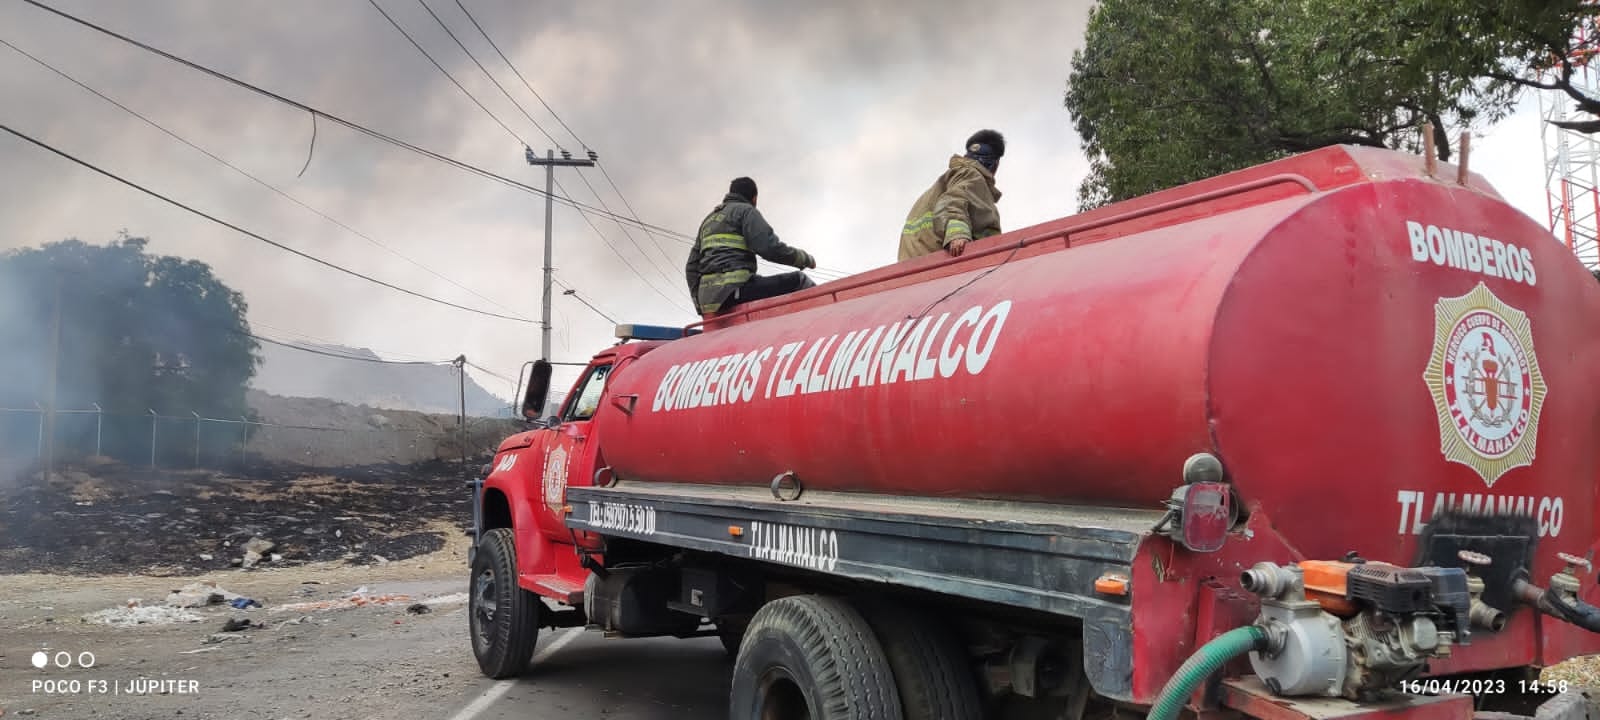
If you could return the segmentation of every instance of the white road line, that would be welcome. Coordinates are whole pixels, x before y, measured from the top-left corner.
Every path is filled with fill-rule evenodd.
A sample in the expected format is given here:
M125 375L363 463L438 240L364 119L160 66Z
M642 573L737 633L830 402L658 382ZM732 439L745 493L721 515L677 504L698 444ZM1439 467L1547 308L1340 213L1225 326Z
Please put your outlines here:
M517 684L515 680L508 679L497 682L472 702L457 713L449 720L471 720L488 708L496 701L512 689ZM571 628L554 637L545 646L533 655L530 663L535 666L552 654L581 635L581 628Z

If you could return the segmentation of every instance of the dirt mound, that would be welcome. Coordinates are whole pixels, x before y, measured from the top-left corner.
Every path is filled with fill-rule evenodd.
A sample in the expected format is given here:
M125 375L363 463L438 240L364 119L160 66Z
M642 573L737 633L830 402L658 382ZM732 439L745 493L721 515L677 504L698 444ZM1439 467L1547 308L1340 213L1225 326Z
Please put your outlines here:
M470 490L464 486L460 465L438 462L410 466L374 465L321 473L260 464L240 473L156 470L102 461L62 468L47 485L37 473L0 497L0 573L41 572L96 574L190 575L232 567L245 560L246 550L264 548L255 538L271 541L255 566L264 568L340 560L360 564L404 560L443 548L446 539L435 529L441 520L467 530L471 521Z

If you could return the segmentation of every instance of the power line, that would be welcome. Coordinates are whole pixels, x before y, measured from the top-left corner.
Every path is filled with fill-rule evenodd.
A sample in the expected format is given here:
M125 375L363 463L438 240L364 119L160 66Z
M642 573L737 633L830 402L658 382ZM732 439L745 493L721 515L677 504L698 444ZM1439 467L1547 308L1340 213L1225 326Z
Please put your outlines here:
M250 83L222 72L176 55L34 0L21 0L26 3L125 43L289 106L318 116L380 141L423 156L514 189L543 197L548 194L543 190L424 148ZM642 228L680 238L690 239L686 234L628 218L622 220ZM566 206L606 215L599 209L560 195L552 195L553 200Z
M517 317L490 312L440 299L357 272L275 241L166 196L76 157L5 125L0 125L0 129L45 150L127 186L217 224L272 246L348 275L421 299L476 314L508 320L527 323L532 321Z
M573 138L584 150L591 150L590 146L572 129L532 86L526 78L476 19L468 8L459 0L453 0L490 46L502 60L512 71L523 85ZM607 170L602 162L596 159L596 165L612 189L621 201L631 217L637 221L638 214ZM667 232L662 234L687 246L693 246L694 238L684 234ZM812 269L822 276L834 276L832 280L851 274L841 271L821 267ZM600 197L598 192L580 175L591 192L601 204L602 208L609 214L611 210ZM527 116L527 111L509 95L501 85L490 76L491 81ZM650 243L670 268L674 261L667 257L664 251L660 248L659 244ZM555 145L560 149L560 143L551 138L548 132L529 116L529 120ZM641 254L647 254L639 244L624 228L623 232L634 245L640 249ZM646 234L652 238L657 238L657 233L652 232L649 227L643 227ZM474 57L474 61L487 77L489 74ZM443 23L435 14L435 18L443 27ZM461 41L457 38L457 44L461 45ZM461 49L466 50L463 44ZM450 32L446 27L446 33ZM614 222L616 217L612 215ZM469 58L472 53L468 52ZM454 34L450 33L453 39ZM641 226L645 225L640 221Z
M570 134L583 146L585 150L589 149L577 135L543 99L492 39L471 13L460 0L455 0L455 2L479 32L529 91L562 126ZM560 144L551 137L551 142L560 148Z
M524 116L531 124L553 144L559 146L557 142L506 90L487 70L477 59L442 19L431 8L424 0L417 0L423 8L490 81Z
M560 285L566 290L565 295L569 295L584 305L604 319L614 324L618 324L617 320L592 304L589 301L578 294L576 289L559 279L554 279L555 283Z
M458 0L454 1L481 35L530 92L585 150L589 150L588 145L567 125L547 102L538 94L516 66L502 51L467 8ZM429 8L424 0L418 0L435 20L501 92L507 99L511 101L534 126L559 149L561 144L552 137L503 86L494 77L437 15ZM660 268L622 223L616 222L627 238L660 273ZM602 165L600 169L618 196L624 203L633 219L638 220L638 216ZM604 210L611 214L610 209L590 182L580 172L579 177ZM670 268L673 263L656 244L650 244ZM600 166L600 160L591 152L597 166ZM672 278L667 277L670 283ZM646 234L651 235L647 229Z
M365 357L312 348L248 333L242 333L246 336L259 341L303 352L339 359L391 365L427 365L438 366L451 364L451 360L437 361L399 361Z
M543 197L548 194L543 190L411 143L261 87L220 71L166 51L35 0L21 0L25 3L107 36L280 103L325 119L372 138L519 191ZM685 244L693 245L694 238L684 233L605 211L561 195L550 194L552 200L581 211L585 210L636 226L646 231L666 236ZM849 274L826 268L816 268L825 273Z
M514 131L513 131L458 81L429 53L425 49L373 0L368 0L372 5L442 74L480 109L487 114L509 134L528 148L528 142ZM491 82L500 88L499 84L483 67L472 54L449 29L438 16L431 11L424 2L424 7L434 19L457 44L460 49L488 76ZM671 298L659 290L645 275L614 247L610 247L613 251L635 275L653 291L664 299L672 302ZM580 208L579 213L606 245L611 246L611 241L602 234L584 211ZM526 115L526 111L507 94L508 98ZM566 193L565 188L558 185L562 192ZM500 91L505 92L502 86Z
M320 337L299 331L268 324L257 320L251 320L249 324L254 328L263 328L274 331L276 334L293 336L296 341L318 343L329 346L340 346L349 347L346 343ZM390 357L405 358L412 360L418 360L417 356L407 353L401 353L368 346L362 346L376 353ZM431 363L435 361L419 361Z
M477 27L479 35L483 35L483 39L490 44L490 48L494 48L494 54L498 54L502 61L506 62L506 66L510 67L510 71L517 75L517 80L522 80L522 86L528 89L528 93L533 94L534 99L538 99L540 105L549 111L550 117L555 117L555 122L562 123L562 128L566 128L566 133L571 134L574 140L585 150L590 150L589 146L570 126L566 125L566 120L562 120L562 115L556 113L554 107L550 107L549 102L544 101L544 96L540 95L538 90L533 90L533 83L528 82L528 78L523 77L522 70L518 70L515 62L510 61L510 58L494 42L494 38L489 35L477 19L472 16L472 11L468 10L466 5L462 5L461 0L454 0L456 4L472 23L472 27ZM622 202L636 222L638 218L638 212L634 210L634 204L627 202L627 195L622 195L622 191L621 187L616 186L616 181L611 180L611 174L606 171L600 160L595 160L595 166L600 167L600 172L611 185L611 189L616 193L616 197L621 198ZM610 211L612 208L606 208L605 204L605 200L600 200L600 194L594 190L594 186L589 186L589 179L584 179L584 184L589 187L590 194L594 194L595 198L606 211ZM537 128L557 147L563 146L554 138L550 138L550 133L544 133L544 128L534 121L533 125ZM661 253L661 258L666 259L668 267L672 262L666 255L659 245L653 245L656 249L656 253ZM627 235L627 229L623 229L622 234L626 235L629 240L635 240L631 235ZM510 99L510 94L506 92L506 88L501 88L501 93L506 93L506 98ZM518 104L513 98L512 102L517 105L518 109L522 109L522 104ZM650 230L646 229L645 234L654 237ZM478 64L478 69L483 69L483 64ZM483 74L488 75L488 70L483 70ZM640 247L640 253L645 253L644 249ZM529 113L523 110L523 116ZM533 116L527 119L533 122ZM462 50L466 50L466 46L462 46ZM447 28L444 32L451 32ZM692 245L694 243L684 240ZM499 86L498 81L494 85ZM620 221L617 227L621 227ZM638 246L637 241L633 245ZM453 33L450 37L454 37ZM477 62L476 58L473 62ZM493 80L492 76L489 80ZM422 3L422 0L417 1Z
M80 80L0 37L0 43L85 90L224 166L319 216L333 224L395 255L441 279L489 303L509 312L514 312L509 308L438 272L368 235L348 225L295 197L289 193L190 141L173 131L90 86Z
M518 78L524 86L574 139L587 151L591 148L576 134L544 99L531 85L517 67L493 40L482 26L460 0L455 0L456 3L469 20L496 53ZM495 84L507 98L511 100L536 127L559 148L561 144L553 139L522 107L490 74L474 57L474 62ZM612 179L603 164L596 158L596 165L628 210L631 217L637 221L639 217L626 198ZM649 254L631 234L622 223L618 222L618 226L631 243L640 251L642 255L648 258ZM580 178L605 211L610 214L610 209L587 179L580 174ZM657 244L651 242L651 246L655 248L658 255L666 262L666 266L670 268L674 263L670 260ZM660 270L661 266L655 264L654 260L650 259L651 264ZM457 42L465 52L465 47L457 38ZM653 233L646 229L647 236L654 237ZM663 275L665 277L671 282L671 277ZM616 221L614 214L612 220ZM451 32L452 38L456 37ZM448 27L445 32L449 32ZM443 27L442 20L440 23Z
M469 361L464 361L464 364L469 367L479 370L479 371L506 382L514 383L517 381L512 379Z
M521 138L479 101L458 82L400 25L374 0L368 0L371 5L426 58L473 102L488 115L508 133L515 137L526 146L527 142Z

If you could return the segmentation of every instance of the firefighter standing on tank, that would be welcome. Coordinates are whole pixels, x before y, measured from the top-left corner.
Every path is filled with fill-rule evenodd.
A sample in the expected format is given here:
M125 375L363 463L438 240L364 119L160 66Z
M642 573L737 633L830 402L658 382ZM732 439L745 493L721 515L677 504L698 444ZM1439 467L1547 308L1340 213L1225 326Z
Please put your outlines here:
M702 315L716 313L740 303L777 296L816 286L802 271L766 277L756 275L757 255L771 262L803 269L816 267L815 259L808 252L783 244L756 207L757 184L747 176L731 181L728 193L703 221L686 264L686 279L697 309Z
M1001 233L1000 218L996 205L1002 194L996 187L995 178L999 162L1005 151L1004 137L998 132L986 128L975 133L967 140L965 156L951 156L947 170L917 200L908 214L901 235L898 259L902 261L944 250L951 256L959 256L968 242Z

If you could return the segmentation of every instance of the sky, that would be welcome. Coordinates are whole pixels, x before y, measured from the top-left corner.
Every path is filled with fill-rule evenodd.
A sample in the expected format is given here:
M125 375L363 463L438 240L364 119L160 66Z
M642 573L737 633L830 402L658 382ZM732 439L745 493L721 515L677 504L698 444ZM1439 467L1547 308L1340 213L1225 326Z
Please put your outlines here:
M523 147L596 151L609 178L594 169L557 169L565 195L689 235L737 176L750 175L760 186L760 207L783 241L810 251L827 272L853 273L893 263L904 213L974 130L989 127L1005 133L1008 149L998 177L1003 226L1015 229L1070 215L1087 166L1062 101L1072 53L1080 46L1090 3L999 0L983 5L944 2L784 3L461 0L539 97L496 54L454 0L425 1L522 108L509 101L416 0L376 0L451 76L434 67L371 3L360 0L118 1L46 0L50 5L335 115L540 188L544 170L526 165ZM463 305L538 320L540 310L544 201L323 121L314 124L308 114L198 73L15 0L0 1L0 37L368 237L364 239L236 173L4 46L0 46L0 123L273 240L385 281ZM123 231L151 239L150 251L201 259L249 301L249 321L265 337L366 347L391 360L440 360L466 355L480 384L508 398L522 364L540 355L539 325L470 314L348 277L172 207L6 135L0 135L0 251L73 237L100 245ZM553 216L555 277L617 321L679 325L694 321L682 270L688 244L558 206ZM1517 208L1542 221L1545 213L1538 106L1530 95L1516 113L1473 140L1471 163ZM613 324L558 287L553 307L553 360L579 362L613 342ZM562 367L554 385L563 390L578 371Z

